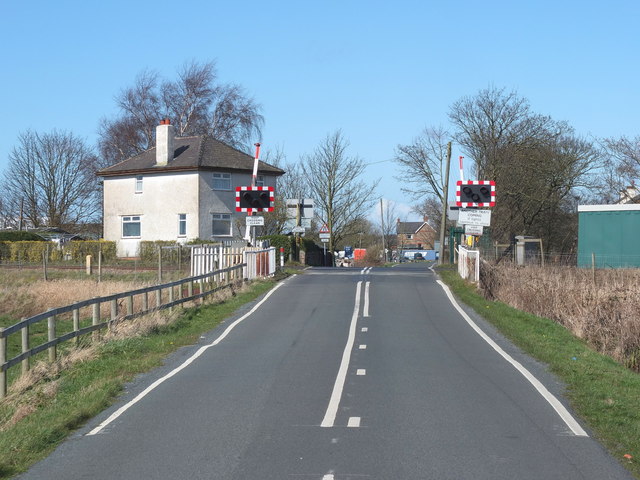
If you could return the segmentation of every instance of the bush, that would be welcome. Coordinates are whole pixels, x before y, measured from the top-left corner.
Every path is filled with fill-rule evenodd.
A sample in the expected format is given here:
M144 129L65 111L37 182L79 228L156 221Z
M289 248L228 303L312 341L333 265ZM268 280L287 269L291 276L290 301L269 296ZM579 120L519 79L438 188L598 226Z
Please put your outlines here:
M167 247L177 247L180 245L175 241L159 241L141 241L139 248L139 257L142 262L157 262L158 258L158 248ZM163 259L166 259L168 256L163 251Z
M65 245L63 249L65 257L68 256L75 260L83 260L88 255L92 255L92 257L97 259L98 254L102 251L102 260L109 261L116 259L116 242L100 240L98 241L72 241Z
M293 237L286 235L269 235L260 237L259 236L259 240L268 240L271 246L276 248L278 256L281 247L284 247L284 251L285 259L291 258L290 257L292 246L292 241Z

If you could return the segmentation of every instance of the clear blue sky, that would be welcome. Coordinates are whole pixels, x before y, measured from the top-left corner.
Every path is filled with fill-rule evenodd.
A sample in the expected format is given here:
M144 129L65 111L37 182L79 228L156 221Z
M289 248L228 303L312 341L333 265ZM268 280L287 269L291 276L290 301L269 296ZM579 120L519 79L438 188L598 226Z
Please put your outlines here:
M147 67L172 80L183 62L216 60L221 81L238 83L261 104L266 122L262 142L265 149L281 147L291 162L312 151L327 134L341 128L350 145L349 153L370 162L365 180L382 179L377 194L398 204L403 217L414 200L403 195L395 178L397 167L390 160L397 145L409 143L426 126L448 126L447 112L454 101L492 85L513 90L529 100L533 111L569 122L580 135L599 137L640 136L640 3L636 0L582 1L404 1L350 0L314 2L294 1L150 1L126 0L91 1L5 0L1 3L0 36L2 67L0 79L0 173L8 167L7 156L17 142L18 134L30 128L43 133L55 128L70 131L94 145L99 119L115 115L114 96ZM453 159L461 154L454 144ZM459 176L454 162L453 180Z

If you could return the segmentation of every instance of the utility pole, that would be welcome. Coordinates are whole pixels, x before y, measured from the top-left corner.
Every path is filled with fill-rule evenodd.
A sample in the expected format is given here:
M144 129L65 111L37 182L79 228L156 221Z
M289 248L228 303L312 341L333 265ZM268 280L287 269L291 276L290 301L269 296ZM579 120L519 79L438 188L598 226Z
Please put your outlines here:
M447 147L447 155L444 184L444 189L442 199L443 208L442 213L440 231L440 236L439 259L438 264L441 265L444 263L444 245L446 225L448 203L447 205L448 196L449 178L452 142L448 142ZM450 244L449 248L451 248Z
M384 221L383 204L383 200L381 197L380 202L381 219L382 239L382 248L384 259L385 264L387 260L387 258L385 244L385 234Z

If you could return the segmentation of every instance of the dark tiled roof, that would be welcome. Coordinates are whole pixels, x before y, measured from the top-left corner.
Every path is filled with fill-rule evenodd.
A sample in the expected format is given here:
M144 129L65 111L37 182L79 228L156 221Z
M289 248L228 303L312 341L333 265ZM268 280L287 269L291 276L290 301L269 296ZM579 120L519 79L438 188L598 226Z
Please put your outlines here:
M174 158L166 165L160 166L156 164L156 147L152 148L128 159L97 172L97 176L113 176L154 171L210 170L235 170L252 172L254 161L253 157L208 136L192 136L190 137L175 137L174 142L175 151ZM258 170L260 174L283 175L284 171L276 167L260 161Z
M397 222L397 234L415 234L423 226L425 222Z

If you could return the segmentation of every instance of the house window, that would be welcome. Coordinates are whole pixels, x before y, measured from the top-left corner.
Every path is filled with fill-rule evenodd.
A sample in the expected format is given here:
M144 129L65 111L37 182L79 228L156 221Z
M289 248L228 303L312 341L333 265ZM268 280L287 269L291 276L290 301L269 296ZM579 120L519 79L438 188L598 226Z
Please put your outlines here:
M413 234L408 234L407 233L406 238L409 240L413 239Z
M231 236L231 214L212 214L212 236Z
M265 186L265 177L262 175L257 175L256 179L256 183L255 186L261 187Z
M139 238L141 234L141 216L122 216L122 238Z
M143 189L143 177L141 176L136 176L135 183L135 193L142 193Z
M213 173L213 190L231 190L231 173Z
M178 214L178 236L182 237L186 236L187 226L187 215L185 214Z

